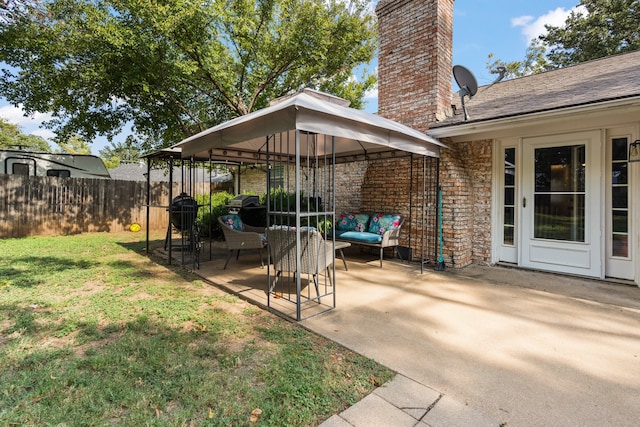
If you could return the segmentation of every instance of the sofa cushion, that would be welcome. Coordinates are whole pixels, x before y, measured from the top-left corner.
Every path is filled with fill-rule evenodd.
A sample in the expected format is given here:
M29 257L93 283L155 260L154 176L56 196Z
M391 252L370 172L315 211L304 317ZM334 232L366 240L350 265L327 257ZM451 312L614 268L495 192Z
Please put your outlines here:
M385 214L377 213L373 214L371 220L369 224L368 232L377 234L382 235L387 231L394 230L400 227L401 221L401 215Z
M245 231L245 227L244 224L238 215L234 214L228 214L230 215L226 215L222 216L222 220L225 225L229 228L238 231Z
M346 212L342 212L336 226L337 230L348 231L357 231L361 232L367 230L367 224L369 220L369 215L367 214L354 213Z
M342 230L336 229L332 231L335 233L335 238L339 238L340 237L345 233L350 232L346 230ZM331 234L331 229L328 234L329 237Z
M382 240L382 235L380 235L375 233L365 232L351 231L347 231L340 234L340 240L349 240L357 242L368 243L380 243ZM336 233L336 239L338 236L337 231Z

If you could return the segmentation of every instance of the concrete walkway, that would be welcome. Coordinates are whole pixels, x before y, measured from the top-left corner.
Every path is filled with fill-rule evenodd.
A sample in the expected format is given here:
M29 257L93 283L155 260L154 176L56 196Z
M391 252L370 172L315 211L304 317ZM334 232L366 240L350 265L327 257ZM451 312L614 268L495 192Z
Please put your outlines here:
M422 277L395 263L375 272L389 278L386 284L372 283L366 280L355 286L345 284L341 288L339 309L301 322L304 326L379 362L400 373L395 379L352 407L326 421L322 426L640 426L640 289L636 287L513 269L478 267L442 272L429 271Z
M339 261L336 266L336 309L304 320L301 325L395 370L399 374L391 382L379 388L360 402L326 421L322 426L640 426L640 287L508 268L474 266L459 270L436 272L429 268L421 276L418 265L386 260L381 270L375 258L347 252L348 272ZM203 263L197 274L248 299L264 297L266 269L260 269L258 256L247 253L223 271L224 257Z

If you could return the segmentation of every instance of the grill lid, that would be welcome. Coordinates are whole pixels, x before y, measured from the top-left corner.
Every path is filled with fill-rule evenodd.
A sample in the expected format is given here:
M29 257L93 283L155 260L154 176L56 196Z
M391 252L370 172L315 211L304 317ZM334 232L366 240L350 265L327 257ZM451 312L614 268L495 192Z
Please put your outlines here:
M229 207L238 208L248 207L255 206L259 206L259 200L258 196L246 195L238 195L229 202Z

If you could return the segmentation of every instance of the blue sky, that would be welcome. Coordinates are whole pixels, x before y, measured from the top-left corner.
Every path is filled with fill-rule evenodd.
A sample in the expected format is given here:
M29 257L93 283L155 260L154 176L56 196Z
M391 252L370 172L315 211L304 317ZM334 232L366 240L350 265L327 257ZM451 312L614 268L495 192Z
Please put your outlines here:
M489 73L486 67L488 53L494 53L495 57L507 62L523 59L530 40L544 31L544 24L561 25L571 9L577 5L580 0L454 0L453 64L465 66L472 71L480 85L492 83L496 76ZM39 114L31 118L24 117L20 110L9 105L4 99L0 98L0 116L20 126L23 132L37 134L48 138L53 134L49 131L39 126L47 118L47 114ZM377 94L372 92L372 97L368 99L367 112L377 112ZM93 142L92 149L94 154L108 144L103 138ZM124 141L126 134L115 140ZM376 62L370 65L375 68Z

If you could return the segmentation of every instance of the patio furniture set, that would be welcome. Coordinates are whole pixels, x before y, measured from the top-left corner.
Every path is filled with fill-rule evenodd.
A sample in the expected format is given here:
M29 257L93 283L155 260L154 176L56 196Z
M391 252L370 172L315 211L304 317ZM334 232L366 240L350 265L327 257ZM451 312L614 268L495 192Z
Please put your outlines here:
M343 250L352 245L379 248L380 260L380 268L383 264L384 248L398 247L400 228L404 222L401 215L379 213L369 214L342 212L336 224L335 230L326 231L328 236L335 232L335 242L326 241L322 233L311 227L302 227L302 273L322 271L333 263L336 250L340 253L346 271L348 269ZM271 256L276 272L276 281L280 271L295 271L295 266L291 266L291 259L295 261L296 232L294 227L275 225L268 228L256 227L245 224L238 214L228 214L218 218L229 252L224 268L225 270L235 250L237 260L241 250L259 250L261 267L265 266L262 250L271 242ZM326 255L330 252L331 256Z

